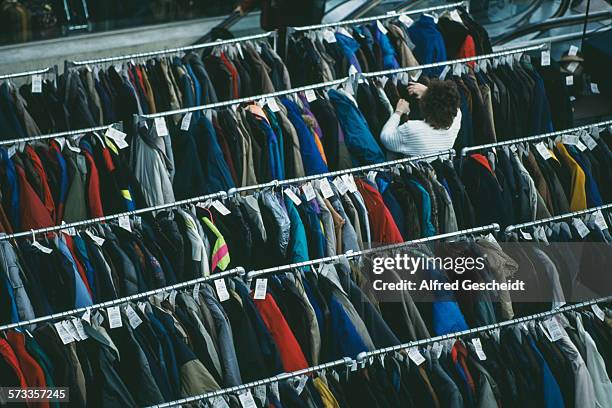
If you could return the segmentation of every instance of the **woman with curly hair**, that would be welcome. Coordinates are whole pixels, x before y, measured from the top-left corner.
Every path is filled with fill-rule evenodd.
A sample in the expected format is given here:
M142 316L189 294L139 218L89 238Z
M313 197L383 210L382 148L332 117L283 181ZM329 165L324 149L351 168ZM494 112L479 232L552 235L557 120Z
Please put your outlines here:
M386 123L382 130L380 139L385 148L393 152L411 156L434 153L452 148L461 126L460 97L455 83L451 81L432 80L428 86L418 83L409 83L408 88L409 94L416 95L419 100L420 109L424 120L409 120L400 126L400 119L403 114L409 113L410 109L409 103L402 99L398 102L395 112Z

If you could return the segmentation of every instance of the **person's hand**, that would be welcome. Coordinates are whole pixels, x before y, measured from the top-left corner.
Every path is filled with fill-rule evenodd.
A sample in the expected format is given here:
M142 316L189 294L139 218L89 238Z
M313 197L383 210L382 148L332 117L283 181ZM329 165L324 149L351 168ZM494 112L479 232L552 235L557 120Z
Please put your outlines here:
M239 5L234 9L234 12L236 12L240 14L242 16L244 16L245 12L242 7L243 6Z
M400 99L397 104L395 112L401 115L403 114L407 114L410 110L409 104L406 100L402 99Z
M411 95L415 95L420 99L428 89L427 86L424 85L420 83L414 82L410 82L408 86L408 93Z

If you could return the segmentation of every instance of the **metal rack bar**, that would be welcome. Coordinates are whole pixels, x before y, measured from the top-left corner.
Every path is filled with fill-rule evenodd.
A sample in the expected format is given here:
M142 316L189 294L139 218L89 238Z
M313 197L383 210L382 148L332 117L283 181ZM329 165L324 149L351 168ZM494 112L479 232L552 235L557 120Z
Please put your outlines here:
M288 373L284 373L264 379L208 393L184 398L174 401L151 406L148 408L163 408L172 407L204 400L224 395L248 390L252 388L277 382L300 376L305 375L326 369L338 366L348 366L353 364L354 360L346 356L345 358L307 368Z
M409 15L427 13L438 11L453 9L460 7L467 7L467 2L458 2L449 4L436 6L425 8L400 12L393 11L387 14L350 20L331 23L327 23L307 26L290 28L293 32L301 32L333 27L352 25L364 23L373 21L390 19L398 17L402 15Z
M360 353L357 357L357 361L363 361L367 358L415 347L446 340L484 332L500 328L514 325L533 320L549 317L566 312L600 303L604 303L612 300L612 296L608 296L563 307L545 312L519 318L498 323L457 332L426 339L415 341L368 352Z
M440 157L455 153L452 149L447 151L386 162L344 170L305 177L292 179L282 181L271 181L271 182L238 188L233 188L226 192L223 191L215 193L191 198L177 201L172 203L163 204L111 215L55 226L35 230L18 232L6 235L0 235L0 241L24 237L58 231L71 228L77 228L85 226L115 220L122 217L136 215L173 208L189 204L220 198L224 198L244 192L279 186L303 182L305 180L319 179L340 174L356 173L368 169L382 168L397 164L418 161L425 158ZM82 131L73 131L81 133Z
M412 67L408 67L368 73L363 73L361 77L368 78L414 71L451 65L482 60L515 54L546 49L550 45L547 43L542 43L534 46L515 48L488 54L448 61L433 63Z
M138 118L152 119L177 115L183 115L192 112L218 108L265 99L288 95L304 91L336 86L355 78L353 77L347 77L327 82L300 87L255 96L247 97L205 105L198 106L151 114L139 115ZM360 74L362 78L369 78L398 73L414 71L430 68L481 60L516 54L519 53L545 49L548 45L546 42L537 46L517 48L489 54L436 63L404 68L366 73Z
M563 135L583 130L587 130L594 127L600 127L612 125L612 120L604 121L563 130L532 136L516 139L470 147L464 147L461 151L461 157L465 157L468 152L474 151L485 150L508 145L512 145L525 142L531 142Z
M373 253L396 249L416 244L471 234L500 230L499 224L494 223L488 225L432 236L391 245L384 246L351 252L345 254L333 256L291 264L263 269L258 271L252 271L247 274L247 279L251 280L260 276L297 269L302 267L315 265L323 263L339 261L344 258L349 259Z
M149 291L88 306L57 313L11 324L0 326L0 332L11 329L52 321L82 314L89 310L92 311L123 304L128 302L145 298L158 294L168 292L174 290L178 290L193 286L197 284L215 280L222 278L240 275L246 273L243 267L237 267L236 268L204 277Z
M118 61L142 58L151 57L159 55L172 54L188 51L213 47L223 45L228 45L243 42L267 38L277 34L275 31L237 38L187 46L168 49L145 52L117 56L77 61L68 61L68 64L75 66L79 66L99 64Z
M594 207L583 210L573 212L559 215L548 218L520 224L510 225L505 228L505 233L508 234L516 230L535 226L549 223L573 217L596 212L601 210L605 210L612 209L612 204L608 204L600 206Z
M14 73L4 74L0 75L0 80L29 76L50 73L54 73L55 67L48 67L41 69L35 70L16 73Z
M106 130L114 126L119 125L119 123L113 123L113 124L89 128L79 129L74 130L55 133L44 135L34 136L18 139L4 140L0 141L0 146L12 145L19 143L24 143L61 137L67 137L94 132Z

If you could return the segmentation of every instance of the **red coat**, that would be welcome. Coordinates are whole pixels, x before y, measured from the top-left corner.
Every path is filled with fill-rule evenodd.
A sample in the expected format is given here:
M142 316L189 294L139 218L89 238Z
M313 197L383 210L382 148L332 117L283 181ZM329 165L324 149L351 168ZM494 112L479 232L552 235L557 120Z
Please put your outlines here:
M356 179L357 186L364 200L367 209L372 243L377 244L389 245L404 242L403 238L390 212L384 203L381 195L374 187L360 179Z

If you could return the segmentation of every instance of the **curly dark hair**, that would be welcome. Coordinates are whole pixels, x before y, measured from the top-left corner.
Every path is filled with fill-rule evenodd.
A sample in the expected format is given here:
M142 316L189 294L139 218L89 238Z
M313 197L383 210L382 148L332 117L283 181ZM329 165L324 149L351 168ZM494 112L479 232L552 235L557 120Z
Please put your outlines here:
M451 126L459 108L460 97L455 83L451 81L431 80L428 85L428 89L420 99L420 109L426 123L435 129L447 129Z

